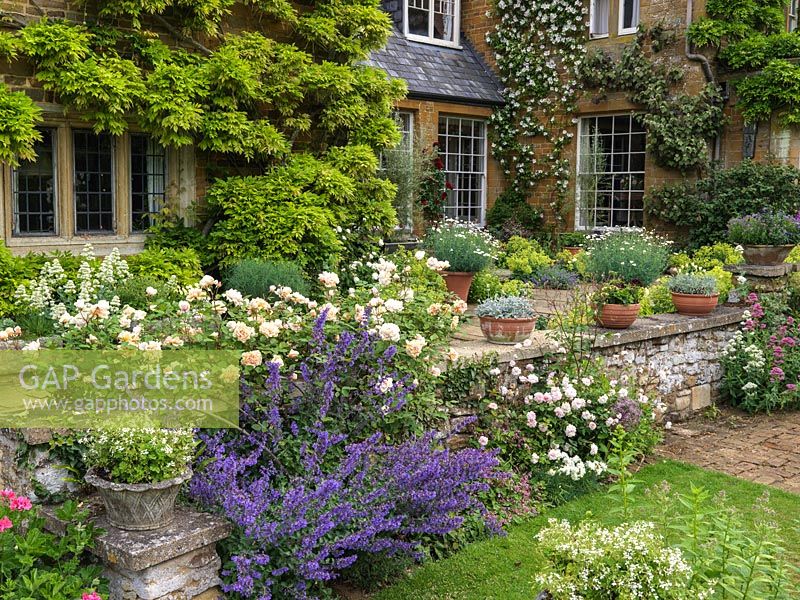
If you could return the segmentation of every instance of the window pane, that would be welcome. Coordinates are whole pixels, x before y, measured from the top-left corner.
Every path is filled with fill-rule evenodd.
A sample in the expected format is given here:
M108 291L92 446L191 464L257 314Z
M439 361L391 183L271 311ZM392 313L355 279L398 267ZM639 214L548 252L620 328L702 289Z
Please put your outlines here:
M434 33L434 38L451 42L456 40L454 39L455 31L455 4L456 0L432 0L434 5L433 23Z
M590 32L594 36L607 35L609 32L610 0L593 0L591 5L592 15L591 13Z
M166 156L165 149L148 136L139 134L131 134L131 171L132 231L144 231L152 225L152 216L160 211L164 204L166 191Z
M40 129L41 139L34 147L37 157L33 162L23 162L13 171L12 184L12 193L14 205L14 233L23 235L30 234L55 234L55 165L55 145L56 133L54 129Z
M74 157L75 205L76 233L113 233L114 222L113 157L113 144L111 136L104 134L97 135L90 131L77 130L73 132Z
M439 120L439 141L440 151L447 174L447 181L451 184L453 189L449 190L444 212L448 217L480 223L484 214L486 177L485 168L485 123L481 120L441 116Z
M639 24L639 0L621 0L622 6L622 29L627 30L637 28Z
M585 227L640 226L643 220L643 207L645 163L645 153L631 150L643 150L646 142L642 127L630 114L611 117L590 117L582 120L578 176L578 203L579 225Z
M430 4L431 0L408 0L408 33L428 37L429 33Z

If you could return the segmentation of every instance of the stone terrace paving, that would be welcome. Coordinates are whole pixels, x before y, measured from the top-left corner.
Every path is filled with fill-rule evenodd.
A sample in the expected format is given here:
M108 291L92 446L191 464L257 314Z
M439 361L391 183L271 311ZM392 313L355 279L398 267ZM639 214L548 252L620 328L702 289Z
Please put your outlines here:
M667 434L665 442L657 451L659 456L691 463L706 468L722 472L758 483L774 486L795 493L800 493L800 412L791 412L751 416L725 407L721 415L714 419L697 416L684 423L674 425Z

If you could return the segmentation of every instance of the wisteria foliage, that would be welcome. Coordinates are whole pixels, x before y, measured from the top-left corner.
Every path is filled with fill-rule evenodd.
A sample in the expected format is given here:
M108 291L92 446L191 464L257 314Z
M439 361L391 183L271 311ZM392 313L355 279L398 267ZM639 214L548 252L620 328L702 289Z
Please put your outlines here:
M495 475L497 461L493 452L471 449L454 452L441 446L434 433L396 443L384 440L379 432L382 418L402 409L413 384L393 372L394 346L379 352L368 329L342 334L335 343L325 340L325 313L316 324L307 359L289 371L272 363L267 378L247 388L240 432L204 433L205 452L200 463L205 465L189 486L192 497L230 518L236 529L227 546L228 559L223 572L228 598L278 598L311 599L326 595L326 585L365 553L420 555L422 536L441 535L460 527L467 515L482 515L489 527L495 527L478 497Z

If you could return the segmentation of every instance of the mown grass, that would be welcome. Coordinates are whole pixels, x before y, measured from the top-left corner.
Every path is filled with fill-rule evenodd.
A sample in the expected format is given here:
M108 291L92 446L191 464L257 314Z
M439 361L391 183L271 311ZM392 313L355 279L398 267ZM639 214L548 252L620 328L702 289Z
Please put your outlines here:
M532 581L541 561L535 549L534 536L550 517L580 520L589 513L606 525L618 524L624 519L614 508L618 502L617 498L601 491L586 495L524 523L510 528L508 535L472 544L454 556L438 562L430 562L415 569L391 586L374 595L374 600L532 600L535 596ZM655 496L643 493L647 489L666 480L675 492L688 493L692 484L703 486L713 494L724 491L729 504L738 508L746 514L753 514L753 505L768 487L678 462L662 461L642 468L636 476L641 482L634 493L633 520L655 520L662 511ZM770 488L770 507L776 512L775 520L780 524L783 544L790 552L794 562L800 564L800 529L797 521L800 517L800 496Z

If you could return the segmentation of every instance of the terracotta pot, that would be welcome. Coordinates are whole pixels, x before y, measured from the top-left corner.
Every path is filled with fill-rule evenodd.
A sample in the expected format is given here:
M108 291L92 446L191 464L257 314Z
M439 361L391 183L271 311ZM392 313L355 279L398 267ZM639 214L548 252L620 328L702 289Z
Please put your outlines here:
M535 328L537 319L536 318L524 319L510 319L487 317L479 317L482 332L488 341L498 344L515 344L528 338Z
M744 245L743 251L746 264L755 265L773 265L782 264L795 246L793 245Z
M444 277L447 289L455 294L464 301L466 302L468 298L470 288L475 275L475 273L459 272L448 272L446 271L441 274Z
M110 524L122 530L141 531L156 529L169 525L174 520L174 506L181 485L193 476L190 468L182 476L152 484L130 484L114 483L100 476L93 468L85 474L85 481L96 488L106 508L106 515Z
M706 315L714 311L718 304L719 294L708 296L691 294L687 294L672 292L672 300L679 314L691 316L697 316Z
M606 328L613 329L627 329L635 322L640 310L640 304L623 305L619 304L605 304L598 308L596 319L599 325Z
M584 248L578 247L568 246L563 249L568 251L574 256L580 253L583 249Z

